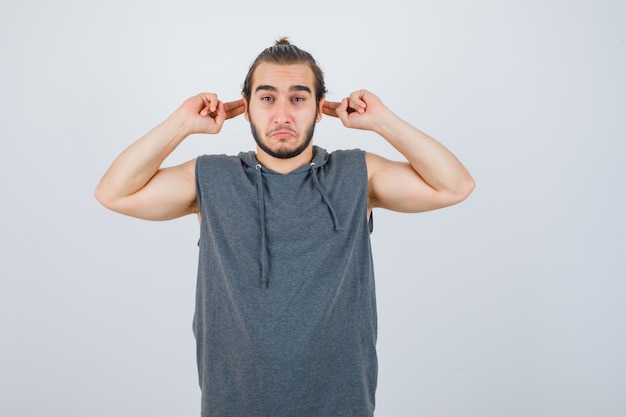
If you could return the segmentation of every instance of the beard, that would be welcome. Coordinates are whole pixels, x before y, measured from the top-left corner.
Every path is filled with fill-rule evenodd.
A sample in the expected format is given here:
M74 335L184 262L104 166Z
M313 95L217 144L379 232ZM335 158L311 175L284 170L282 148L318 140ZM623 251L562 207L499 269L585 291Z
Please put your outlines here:
M315 118L310 126L306 129L303 142L294 149L283 149L273 150L259 138L259 136L255 125L250 119L251 132L253 137L259 148L271 156L280 159L287 159L295 157L301 154L309 145L313 139L315 126Z

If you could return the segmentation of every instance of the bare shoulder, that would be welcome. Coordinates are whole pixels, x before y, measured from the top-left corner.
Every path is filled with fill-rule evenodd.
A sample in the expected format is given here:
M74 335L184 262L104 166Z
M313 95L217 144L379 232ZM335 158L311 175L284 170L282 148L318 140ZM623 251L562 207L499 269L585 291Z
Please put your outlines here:
M368 175L368 179L371 179L372 175L377 172L387 167L394 162L376 154L369 152L365 152L365 159Z

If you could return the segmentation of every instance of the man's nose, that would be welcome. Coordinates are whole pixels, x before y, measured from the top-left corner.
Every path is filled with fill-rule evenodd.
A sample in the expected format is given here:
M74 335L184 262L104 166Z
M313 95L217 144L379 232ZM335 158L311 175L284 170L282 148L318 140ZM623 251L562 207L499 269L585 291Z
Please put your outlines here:
M283 100L280 100L275 103L274 110L274 123L279 124L288 123L290 120L290 110L287 102Z

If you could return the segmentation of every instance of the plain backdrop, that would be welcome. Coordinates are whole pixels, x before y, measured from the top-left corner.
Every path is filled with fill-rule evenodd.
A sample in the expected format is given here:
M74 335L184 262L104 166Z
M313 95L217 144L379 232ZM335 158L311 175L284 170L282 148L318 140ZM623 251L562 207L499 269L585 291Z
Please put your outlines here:
M284 35L316 57L326 75L329 100L338 101L360 87L375 92L399 115L447 145L469 169L478 183L475 192L463 204L433 212L413 215L377 210L372 238L378 287L380 369L376 416L451 417L626 416L626 296L625 233L626 47L625 2L604 0L362 1L134 1L24 0L0 5L0 192L0 415L8 417L199 416L199 401L192 322L199 227L192 216L168 222L144 222L107 211L94 200L93 191L103 173L122 150L168 116L188 97L203 91L217 92L223 100L237 100L245 73L258 53ZM241 117L228 122L219 136L191 136L165 163L180 163L203 153L233 153L254 148L247 122ZM325 117L316 129L315 143L328 149L360 148L395 159L400 156L376 134L345 129L337 119Z

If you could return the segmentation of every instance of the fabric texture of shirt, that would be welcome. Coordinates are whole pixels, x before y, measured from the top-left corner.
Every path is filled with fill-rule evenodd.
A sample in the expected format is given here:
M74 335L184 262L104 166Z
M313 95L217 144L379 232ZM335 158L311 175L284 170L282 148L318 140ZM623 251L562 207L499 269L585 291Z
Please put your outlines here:
M367 218L367 172L364 153L361 149L330 152L315 146L313 162L284 175L259 165L253 152L241 153L237 156L205 155L197 158L196 171L197 192L201 218L196 306L193 329L196 338L199 381L202 394L202 417L369 417L373 415L377 373L376 342L377 324L373 266L370 243L372 220Z

